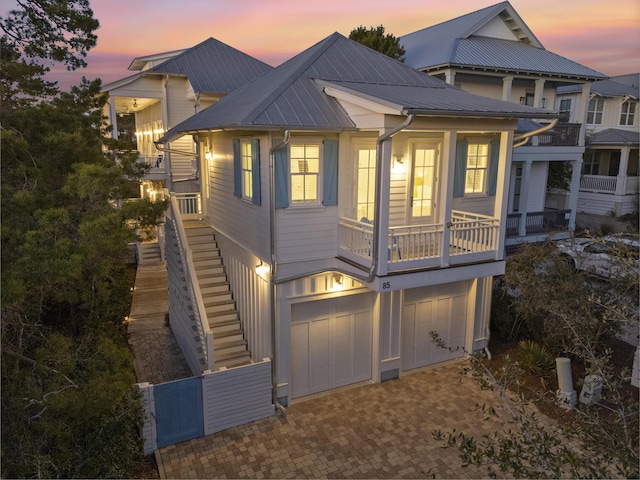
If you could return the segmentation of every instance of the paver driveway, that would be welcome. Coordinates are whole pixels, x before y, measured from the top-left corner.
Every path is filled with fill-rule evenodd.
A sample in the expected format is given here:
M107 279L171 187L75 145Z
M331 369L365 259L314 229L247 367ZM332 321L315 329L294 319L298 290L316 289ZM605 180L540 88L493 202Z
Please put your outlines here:
M458 377L459 364L449 364L432 368L388 382L361 386L294 403L287 410L286 418L272 417L205 437L164 448L158 451L160 475L165 478L424 478L434 475L438 478L484 478L501 476L500 472L493 472L486 467L462 466L456 449L445 449L431 437L434 429L455 429L479 436L505 427L497 420L484 420L475 405L494 400L494 393L481 391L471 379Z

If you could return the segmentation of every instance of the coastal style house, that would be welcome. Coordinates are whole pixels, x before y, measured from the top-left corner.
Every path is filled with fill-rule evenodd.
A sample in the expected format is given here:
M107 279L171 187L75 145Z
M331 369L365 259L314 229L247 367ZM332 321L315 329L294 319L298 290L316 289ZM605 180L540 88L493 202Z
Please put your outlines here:
M185 137L170 145L171 153L157 150L154 143L167 130L241 86L268 72L272 67L213 38L210 38L191 48L135 58L128 68L136 74L102 86L101 93L108 98L103 112L111 128L111 138L118 138L123 135L132 135L141 161L149 165L150 169L141 184L141 197L154 200L163 198L163 188L178 192L193 192L198 190L199 175L193 138Z
M586 149L584 157L577 208L579 212L619 216L638 212L639 173L638 156L640 137L638 109L640 74L637 73L613 77L593 83L587 99L588 103L586 121ZM576 105L584 103L580 86L563 86L558 89L557 107L561 114L571 122L577 118Z
M516 136L525 135L514 146L511 162L507 208L506 246L528 241L538 241L556 231L555 239L565 237L574 229L580 177L585 146L585 121L591 82L607 78L603 74L546 50L510 3L506 1L400 37L400 41L406 51L405 63L421 71L474 94L551 111L556 108L556 89L565 85L577 85L583 99L574 105L574 116L570 119L563 117L549 129L532 136L539 128L549 127L549 121L523 120L518 125Z
M273 383L273 406L289 405L293 399L364 381L379 382L402 376L403 372L455 358L487 347L492 277L504 273L504 244L508 210L514 202L509 189L515 138L519 119L551 120L555 115L549 110L468 93L334 33L305 51L172 128L156 142L170 154L182 137L196 138L201 172L201 209L193 211L172 192L166 231L171 326L194 374L223 372L229 377L267 359L272 371L227 384L224 394L231 397L238 382L259 382L265 374ZM431 337L436 334L449 348L438 348Z

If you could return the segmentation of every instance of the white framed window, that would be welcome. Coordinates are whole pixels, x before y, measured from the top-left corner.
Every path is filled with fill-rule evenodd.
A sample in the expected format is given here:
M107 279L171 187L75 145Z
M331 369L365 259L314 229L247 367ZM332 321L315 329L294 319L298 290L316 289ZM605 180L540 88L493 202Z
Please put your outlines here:
M600 159L601 155L601 151L591 151L586 153L583 165L582 174L587 175L599 175Z
M246 140L241 140L241 171L242 185L241 189L242 193L242 198L246 200L252 200L253 194L253 184L252 145L250 141Z
M596 125L601 125L603 116L604 104L604 99L598 98L592 98L589 102L587 112L587 124Z
M633 126L635 122L636 106L638 102L630 100L626 100L628 101L623 102L621 107L620 126Z
M321 147L320 143L298 143L290 145L290 174L291 184L290 197L292 205L311 204L316 204L319 202L320 176L320 163Z
M465 183L464 191L465 195L472 194L480 194L486 192L486 187L489 156L489 143L469 143L468 147Z
M561 121L566 122L570 122L571 112L571 107L572 101L570 98L560 99L559 112Z
M374 146L359 146L357 149L357 156L358 160L357 171L356 218L359 220L365 218L372 222L374 218L375 192L376 150Z

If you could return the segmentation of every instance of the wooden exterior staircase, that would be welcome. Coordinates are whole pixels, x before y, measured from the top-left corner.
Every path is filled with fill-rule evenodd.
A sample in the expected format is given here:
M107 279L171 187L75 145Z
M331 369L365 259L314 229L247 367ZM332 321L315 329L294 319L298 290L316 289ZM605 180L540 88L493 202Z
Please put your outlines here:
M205 309L208 323L213 333L214 343L214 361L216 371L222 367L231 368L251 363L251 358L230 287L212 228L204 222L199 220L185 220L183 224L196 272L197 280Z

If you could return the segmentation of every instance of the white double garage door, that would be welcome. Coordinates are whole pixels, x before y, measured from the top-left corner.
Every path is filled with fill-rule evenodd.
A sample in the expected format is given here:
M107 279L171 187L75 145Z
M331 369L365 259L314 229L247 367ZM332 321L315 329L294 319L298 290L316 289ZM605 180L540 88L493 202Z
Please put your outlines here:
M299 397L371 379L372 369L373 293L363 293L292 305L291 344L291 390L293 399ZM402 314L402 369L408 370L463 356L464 352L456 348L464 345L467 317L467 282L405 290ZM451 350L437 347L432 340L430 331L436 331Z

